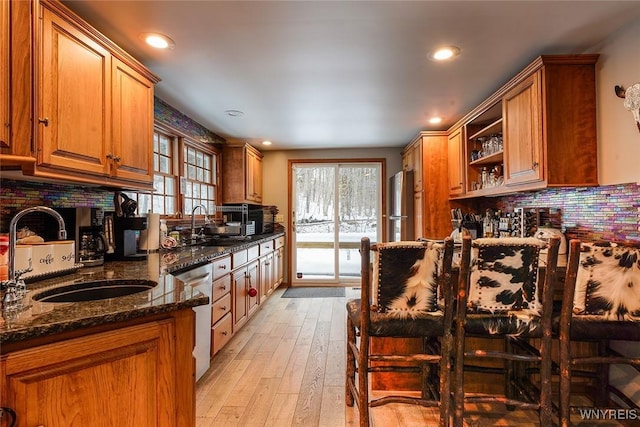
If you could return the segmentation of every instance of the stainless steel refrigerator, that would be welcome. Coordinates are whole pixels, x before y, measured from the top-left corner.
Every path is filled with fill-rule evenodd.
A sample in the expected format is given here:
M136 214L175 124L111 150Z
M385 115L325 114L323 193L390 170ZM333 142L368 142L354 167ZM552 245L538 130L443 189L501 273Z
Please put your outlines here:
M402 171L397 173L390 178L389 192L390 196L389 235L389 241L414 240L414 196L413 192L414 186L414 178L413 171Z

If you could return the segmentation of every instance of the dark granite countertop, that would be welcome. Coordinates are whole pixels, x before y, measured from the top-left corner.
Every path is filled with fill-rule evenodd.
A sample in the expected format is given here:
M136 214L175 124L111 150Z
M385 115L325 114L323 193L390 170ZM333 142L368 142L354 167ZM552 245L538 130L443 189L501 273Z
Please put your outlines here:
M23 305L23 309L17 312L2 312L0 319L0 344L27 340L98 325L126 321L151 315L208 304L208 297L176 278L171 273L208 262L213 259L283 235L285 233L275 233L266 235L254 236L247 240L230 242L224 246L194 246L148 254L147 260L141 261L124 261L106 262L103 266L78 268L77 272L59 277L42 280L27 285L28 292ZM96 301L65 303L49 303L36 301L33 297L40 292L67 285L106 279L141 279L155 281L159 284L150 290L127 296Z

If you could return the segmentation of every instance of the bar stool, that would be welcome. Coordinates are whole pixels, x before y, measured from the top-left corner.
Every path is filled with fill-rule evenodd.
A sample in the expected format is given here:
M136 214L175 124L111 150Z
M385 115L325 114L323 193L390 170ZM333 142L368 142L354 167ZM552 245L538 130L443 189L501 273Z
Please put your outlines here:
M454 411L454 427L463 427L465 403L504 403L510 408L538 410L540 425L546 427L552 424L551 381L551 356L553 292L560 238L554 237L547 243L535 238L480 238L473 241L467 236L463 240L463 255L465 246L471 246L470 256L461 260L458 288L457 311L455 322ZM503 394L471 393L465 391L464 375L465 371L500 373L505 376L505 390ZM465 337L477 337L485 339L499 339L504 341L505 351L478 348L472 351L465 350ZM500 360L502 365L492 369L472 365L469 360ZM544 247L548 248L544 279L539 279L539 253ZM541 379L537 386L528 373L532 364ZM532 338L537 338L538 346L528 341Z
M631 365L635 370L635 375L640 375L640 354L637 350L634 355L625 356L613 350L609 345L611 340L640 342L640 246L636 244L605 242L598 244L583 243L581 254L579 241L573 239L570 243L570 255L563 296L563 301L558 328L560 344L560 420L563 427L570 426L572 378L589 376L594 382L593 406L602 409L610 407L610 393L614 395L625 405L636 410L636 414L640 415L638 404L609 382L609 367L616 364ZM596 344L597 354L588 356L573 355L571 344L576 342L591 342ZM573 368L586 365L595 366L595 371L579 370Z
M450 421L450 390L453 305L451 271L453 252L453 242L449 237L443 242L404 242L382 243L371 246L368 238L362 238L361 243L361 298L347 302L347 356L345 397L347 406L358 405L361 427L369 426L369 408L390 403L409 403L440 408L440 426L448 426ZM390 395L376 399L370 399L368 377L369 372L405 372L409 371L421 373L422 388L420 397ZM390 354L372 353L370 346L370 337L422 338L423 352L414 354ZM371 276L371 253L373 253L373 273Z

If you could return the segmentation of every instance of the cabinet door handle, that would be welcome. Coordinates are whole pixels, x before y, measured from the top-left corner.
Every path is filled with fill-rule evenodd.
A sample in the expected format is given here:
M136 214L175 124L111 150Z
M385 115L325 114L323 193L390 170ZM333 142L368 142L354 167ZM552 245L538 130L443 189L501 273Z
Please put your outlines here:
M3 418L6 413L10 419L8 424L10 427L14 427L16 424L17 420L17 416L15 412L12 408L6 407L0 407L0 418Z
M225 265L221 265L217 267L220 269L224 269L223 270L227 268L227 266Z
M539 163L534 161L532 164L532 169L537 169L539 165Z
M117 163L120 162L121 158L118 156L114 156L113 154L109 153L106 157L111 160L112 160Z
M39 123L44 124L45 127L48 127L49 123L49 118L47 117L43 118L45 119L39 118L38 121Z
M226 336L228 334L227 331L223 331L222 333L221 331L221 335Z

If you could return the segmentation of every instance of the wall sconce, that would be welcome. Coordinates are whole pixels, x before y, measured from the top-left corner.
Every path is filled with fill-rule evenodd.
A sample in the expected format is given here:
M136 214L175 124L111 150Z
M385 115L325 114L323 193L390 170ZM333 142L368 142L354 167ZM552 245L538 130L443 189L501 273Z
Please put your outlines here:
M615 85L615 92L617 96L624 99L624 103L623 104L626 109L632 112L634 118L639 131L640 131L640 83L636 83L625 90L622 86Z

